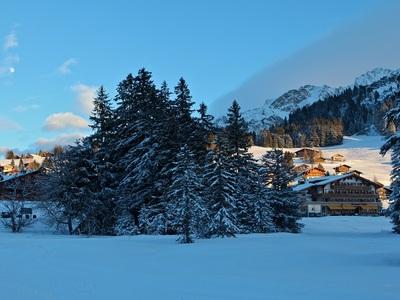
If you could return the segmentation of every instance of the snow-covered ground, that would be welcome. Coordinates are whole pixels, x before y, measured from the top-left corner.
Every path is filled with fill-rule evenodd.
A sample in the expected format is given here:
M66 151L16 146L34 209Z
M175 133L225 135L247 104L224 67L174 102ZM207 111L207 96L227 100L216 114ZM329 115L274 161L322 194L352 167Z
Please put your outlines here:
M14 300L31 299L49 300L126 299L243 299L247 300L258 299L308 299L330 299L373 300L398 299L400 288L400 236L390 233L390 222L382 217L326 217L304 219L305 228L303 234L260 234L244 235L231 239L220 239L202 240L190 245L177 244L173 236L95 237L71 237L42 232L45 228L39 224L23 234L12 234L1 230L0 235L0 299Z
M375 178L385 185L390 185L390 173L391 169L390 156L390 152L383 158L379 153L380 148L384 142L383 136L369 136L361 135L359 136L344 137L344 141L342 145L333 146L331 147L322 147L317 149L322 150L324 158L329 158L334 154L338 153L344 155L346 160L344 163L350 165L352 168L363 172L363 176L372 180ZM271 150L268 148L253 146L250 150L256 158L260 158L266 151ZM334 163L327 161L329 162L323 165L326 170L333 174L334 173L333 168L341 163L336 162ZM294 152L301 148L292 148L284 150ZM303 162L295 159L295 163L301 164Z

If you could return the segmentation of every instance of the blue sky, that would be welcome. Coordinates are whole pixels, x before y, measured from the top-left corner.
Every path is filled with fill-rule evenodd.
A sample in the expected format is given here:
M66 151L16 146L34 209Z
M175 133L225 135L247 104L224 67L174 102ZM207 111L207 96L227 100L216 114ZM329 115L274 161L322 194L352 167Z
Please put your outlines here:
M294 0L268 1L118 1L38 1L9 1L2 3L0 25L0 149L15 148L23 150L41 147L49 147L58 142L66 142L87 132L85 128L92 91L102 83L113 96L116 84L130 72L136 72L142 65L152 71L156 82L167 80L171 88L182 75L188 82L195 100L209 103L236 88L244 81L267 66L282 61L335 31L372 14L388 1L374 0L298 1Z

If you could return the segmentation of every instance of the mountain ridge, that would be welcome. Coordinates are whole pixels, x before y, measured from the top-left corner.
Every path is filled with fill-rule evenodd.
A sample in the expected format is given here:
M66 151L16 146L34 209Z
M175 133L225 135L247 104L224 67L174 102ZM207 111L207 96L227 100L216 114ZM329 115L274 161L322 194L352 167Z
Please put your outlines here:
M362 105L371 106L383 101L389 97L400 91L400 83L399 79L400 73L400 69L375 68L356 77L351 85L333 88L327 85L318 86L314 85L306 85L302 86L297 89L292 89L283 94L275 99L270 99L266 100L263 106L244 111L243 116L249 124L249 130L257 132L263 129L267 129L282 122L293 112L306 106L310 106L319 101L324 101L330 97L342 94L347 90L363 90L365 93L361 102Z

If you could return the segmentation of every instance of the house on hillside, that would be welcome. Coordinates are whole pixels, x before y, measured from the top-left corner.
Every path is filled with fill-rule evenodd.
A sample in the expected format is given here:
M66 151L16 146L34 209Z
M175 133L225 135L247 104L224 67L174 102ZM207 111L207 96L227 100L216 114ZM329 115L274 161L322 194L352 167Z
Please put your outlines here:
M321 166L316 166L318 167L313 167L309 169L304 172L303 176L305 179L318 177L325 176L326 174L326 170Z
M338 175L348 173L350 172L351 166L350 166L346 164L342 164L334 168L335 173Z
M315 158L320 157L322 157L322 153L321 151L310 148L303 148L299 150L298 150L295 152L294 153L296 157L301 158L305 160L307 160L311 158L311 157Z
M331 160L333 161L340 162L344 162L345 160L345 159L344 155L340 154L335 154L331 156Z
M2 175L0 178L0 200L39 200L40 196L37 183L40 177L42 170L40 169L33 171L27 171L22 173Z
M345 174L312 178L294 187L294 191L297 192L302 201L302 211L303 215L317 216L332 215L378 215L381 211L383 202L387 199L389 190L380 183L375 182L365 178L354 172L350 172Z
M303 164L296 166L292 169L296 172L296 174L300 175L304 173L310 169L310 166L306 164Z

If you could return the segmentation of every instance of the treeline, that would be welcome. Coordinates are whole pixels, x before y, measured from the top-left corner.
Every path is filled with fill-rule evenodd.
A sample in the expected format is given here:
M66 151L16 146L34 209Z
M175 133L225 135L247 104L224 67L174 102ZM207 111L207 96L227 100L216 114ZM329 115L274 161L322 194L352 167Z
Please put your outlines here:
M365 86L355 86L354 88L345 90L341 93L337 95L331 96L324 100L315 102L313 104L294 111L282 123L262 131L256 135L255 144L267 147L307 147L327 146L341 144L344 135L351 135L365 132L372 126L380 132L384 134L393 126L386 127L384 121L384 116L393 106L395 95L388 97L382 101L376 101L380 96L379 94L370 92L370 88Z
M234 101L228 112L226 126L217 129L204 103L196 111L187 83L181 78L174 89L174 96L169 90L165 82L157 89L149 72L142 68L135 77L131 73L118 84L116 96L112 102L103 87L98 90L91 119L92 135L54 155L41 184L45 198L42 205L50 222L60 228L66 228L70 234L107 235L152 234L180 234L180 242L189 243L195 238L201 238L233 236L238 233L287 231L299 232L301 228L299 222L299 201L289 185L295 175L286 155L281 151L277 150L266 153L259 165L247 150L251 142L246 123L241 115L239 105Z

